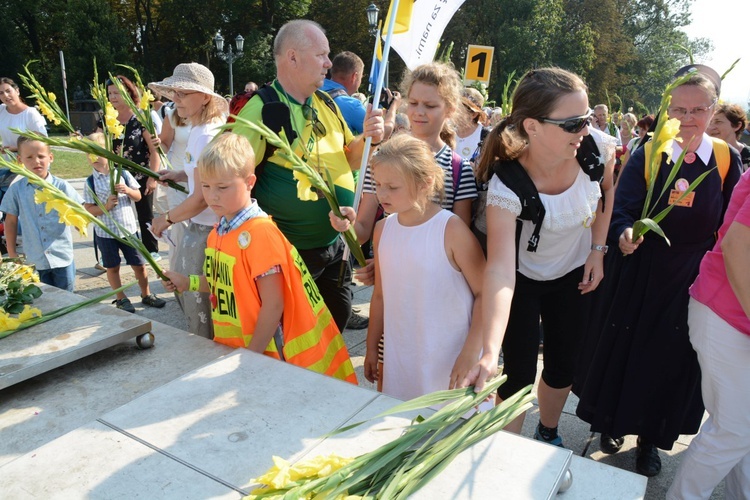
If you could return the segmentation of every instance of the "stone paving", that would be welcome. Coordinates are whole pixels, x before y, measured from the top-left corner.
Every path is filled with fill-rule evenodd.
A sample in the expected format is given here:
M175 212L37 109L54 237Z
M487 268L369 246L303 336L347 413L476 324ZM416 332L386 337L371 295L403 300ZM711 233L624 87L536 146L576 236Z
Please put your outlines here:
M628 436L621 451L613 456L600 452L598 435L592 435L587 424L576 417L575 412L577 397L571 394L565 406L559 427L566 446L577 454L609 465L631 471L635 471L635 457L636 437ZM75 234L75 258L77 269L76 292L89 298L106 292L109 288L105 273L94 268L95 261L91 237L85 238ZM150 272L151 291L168 302L162 310L145 307L140 303L137 285L126 292L136 309L136 313L184 331L186 325L182 313L173 295L165 290L153 272ZM660 499L664 497L679 464L680 456L690 443L692 436L681 436L671 451L660 451L662 462L662 473L648 481L646 499ZM375 388L364 377L362 367L365 351L366 330L345 330L344 336L362 387ZM369 316L369 302L372 291L371 287L356 286L354 292L354 303L362 315ZM531 438L538 419L538 411L536 407L529 413L524 426L523 435ZM127 267L121 267L123 284L135 280L132 271ZM160 253L164 258L158 264L168 268L167 247L163 244ZM723 498L723 482L713 494L712 499ZM79 191L83 191L83 179L70 181ZM540 360L538 374L542 373Z

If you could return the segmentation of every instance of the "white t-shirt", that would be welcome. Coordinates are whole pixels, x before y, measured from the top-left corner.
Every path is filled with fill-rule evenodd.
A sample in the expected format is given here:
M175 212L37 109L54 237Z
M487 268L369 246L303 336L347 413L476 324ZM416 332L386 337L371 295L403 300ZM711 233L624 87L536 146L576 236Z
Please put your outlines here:
M470 160L477 148L481 138L482 125L478 123L476 129L466 137L462 138L457 135L456 138L456 146L455 151L465 160Z
M4 147L16 147L19 136L10 131L11 128L16 128L20 130L37 132L46 136L47 134L45 120L36 108L29 107L17 114L13 114L8 111L6 105L2 104L0 107L0 138Z
M195 126L191 130L185 150L184 170L188 178L188 188L190 195L197 189L201 189L201 186L195 186L195 178L194 173L197 166L197 161L201 153L205 147L219 132L219 127L223 124L220 122L214 122ZM218 217L209 207L202 211L202 212L191 218L191 222L208 226L213 226L218 223Z

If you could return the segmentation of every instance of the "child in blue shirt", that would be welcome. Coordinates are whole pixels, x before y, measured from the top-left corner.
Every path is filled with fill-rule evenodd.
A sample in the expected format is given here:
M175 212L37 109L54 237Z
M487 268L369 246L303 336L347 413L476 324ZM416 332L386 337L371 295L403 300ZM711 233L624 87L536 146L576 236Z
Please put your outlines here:
M24 229L23 248L27 263L34 264L42 282L72 292L75 288L75 268L71 228L60 222L58 212L54 210L47 212L44 204L36 204L34 197L35 191L41 189L24 178L10 186L0 205L0 210L6 214L5 233L9 257L17 257L17 241L19 220ZM61 190L69 197L78 201L84 201L71 185L49 173L49 167L53 159L53 155L49 145L43 142L21 137L18 140L18 158L25 167Z

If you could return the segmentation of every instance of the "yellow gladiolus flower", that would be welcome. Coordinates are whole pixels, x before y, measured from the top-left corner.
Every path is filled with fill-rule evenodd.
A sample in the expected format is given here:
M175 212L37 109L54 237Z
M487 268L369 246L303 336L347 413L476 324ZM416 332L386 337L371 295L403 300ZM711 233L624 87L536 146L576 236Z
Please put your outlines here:
M143 93L140 103L139 108L145 111L150 109L150 103L154 101L155 99L154 95L149 91L151 90L145 90Z
M300 462L294 465L290 469L290 474L292 481L296 481L300 479L314 476L321 477L325 477L330 475L353 460L352 458L347 458L338 456L333 454L328 456L318 456L312 459Z
M120 124L117 118L119 114L118 111L114 108L110 102L106 102L105 109L104 118L107 129L112 136L117 137L122 135L124 131L124 126Z
M48 213L54 209L60 214L66 212L69 208L65 200L60 199L52 193L51 193L43 189L41 190L37 190L34 197L37 204L46 204L46 213Z
M274 455L272 458L274 465L263 475L251 481L278 489L282 488L291 482L289 464L287 461L282 458Z
M672 148L673 141L675 140L680 129L680 121L677 119L668 119L663 125L658 135L654 138L655 152L655 158L661 158L661 153L667 153L667 162L671 162Z
M40 101L39 101L37 105L37 108L38 106L40 112L50 121L54 121L56 118L52 111L44 102Z
M87 236L87 231L88 225L90 221L86 217L72 209L68 208L65 212L61 212L59 217L61 222L67 225L75 227L83 236Z
M317 201L318 197L317 193L312 189L312 185L310 180L307 175L301 172L295 170L293 173L293 177L297 182L297 195L300 200L305 201Z
M56 102L56 95L54 93L50 92L48 92L47 95L50 100L54 102L55 100Z
M0 311L0 332L10 331L15 330L20 326L21 322L19 319L12 317L7 313Z
M18 318L20 322L25 322L37 318L41 318L42 314L41 310L37 308L34 308L28 305L25 305L23 311L19 313Z

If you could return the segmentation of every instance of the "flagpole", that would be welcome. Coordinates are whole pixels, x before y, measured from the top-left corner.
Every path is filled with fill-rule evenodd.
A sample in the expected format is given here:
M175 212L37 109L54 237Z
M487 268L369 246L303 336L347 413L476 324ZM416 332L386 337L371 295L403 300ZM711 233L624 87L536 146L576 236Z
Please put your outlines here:
M378 75L373 74L376 68L377 54L377 50L381 35L381 29L377 27L375 42L373 50L373 53L371 69L369 77L369 86L368 91L372 93L373 89L373 80L377 78ZM378 71L379 74L379 65L377 65Z
M393 32L398 11L399 0L392 0L386 38L383 47L381 64L380 64L373 95L372 110L377 110L379 106L391 43L391 39ZM371 148L372 138L368 136L365 141L359 173L359 177L354 198L353 207L358 211L362 193L365 175ZM342 262L348 261L350 253L348 246L345 246L343 255ZM378 41L380 40L376 39L376 51Z

